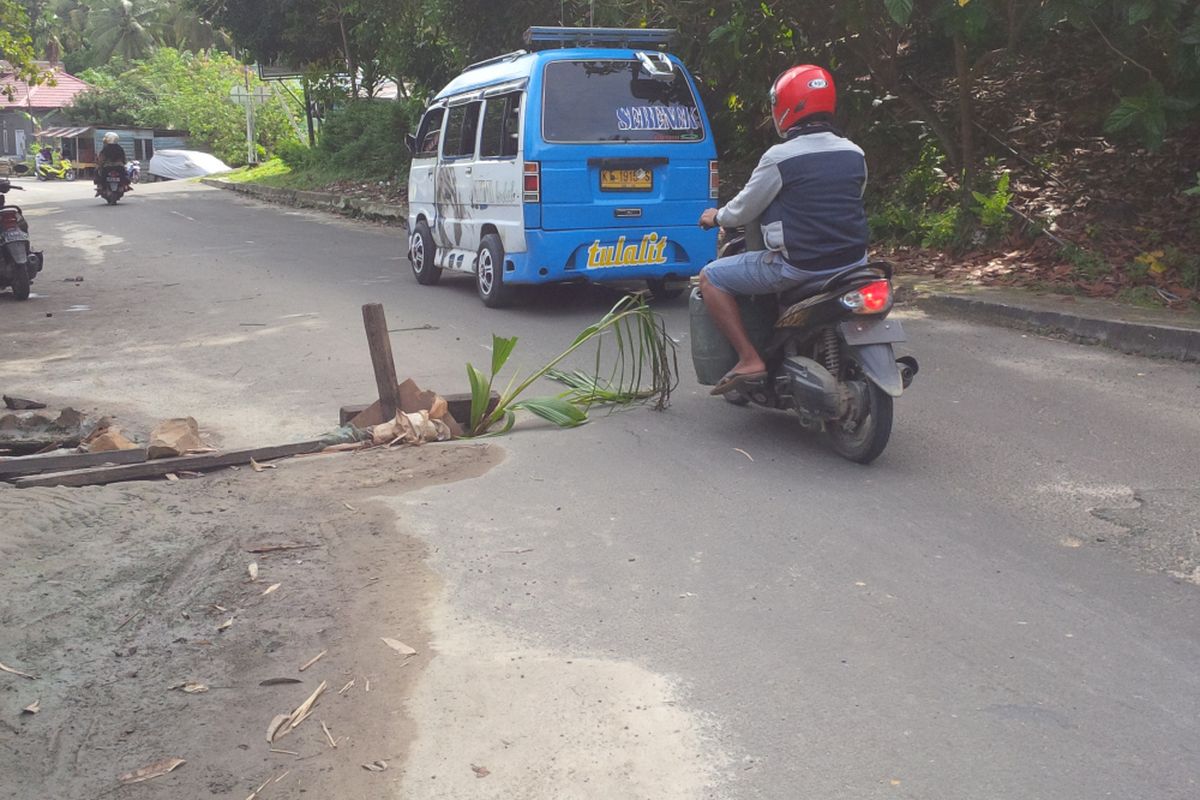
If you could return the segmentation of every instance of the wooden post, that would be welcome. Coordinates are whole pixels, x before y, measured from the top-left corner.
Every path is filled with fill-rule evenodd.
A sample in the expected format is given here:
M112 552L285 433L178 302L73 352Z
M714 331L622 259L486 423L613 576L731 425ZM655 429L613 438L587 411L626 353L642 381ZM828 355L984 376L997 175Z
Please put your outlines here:
M393 419L400 405L399 389L385 315L382 305L378 303L370 303L362 306L363 319L378 390L381 410L385 420Z

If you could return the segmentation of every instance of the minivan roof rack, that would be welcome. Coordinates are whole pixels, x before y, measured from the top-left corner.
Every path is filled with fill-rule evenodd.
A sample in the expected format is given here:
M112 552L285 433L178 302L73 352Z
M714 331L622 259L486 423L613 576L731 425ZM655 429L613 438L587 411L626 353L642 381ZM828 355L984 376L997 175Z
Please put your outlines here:
M640 28L568 27L546 26L534 26L527 29L524 35L524 40L527 45L557 45L561 47L611 45L629 47L637 46L642 47L667 45L676 33L675 29Z
M511 61L528 54L528 50L520 49L515 51L488 59L473 63L467 66L465 71L471 70L494 64Z

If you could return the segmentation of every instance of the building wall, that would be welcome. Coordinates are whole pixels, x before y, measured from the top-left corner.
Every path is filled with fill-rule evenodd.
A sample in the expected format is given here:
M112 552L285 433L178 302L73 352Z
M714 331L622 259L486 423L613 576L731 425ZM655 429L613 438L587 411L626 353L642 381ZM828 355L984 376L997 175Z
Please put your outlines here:
M23 157L34 140L32 123L22 112L15 110L0 111L0 156L7 157ZM19 141L24 141L24 151L18 148Z

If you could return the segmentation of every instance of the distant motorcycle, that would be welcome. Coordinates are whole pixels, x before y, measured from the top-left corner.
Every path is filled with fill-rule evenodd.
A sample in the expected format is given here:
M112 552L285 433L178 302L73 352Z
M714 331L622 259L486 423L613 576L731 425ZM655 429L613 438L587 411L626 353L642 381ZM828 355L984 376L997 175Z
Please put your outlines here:
M129 162L126 168L126 173L127 181L131 184L139 183L140 179L140 161L134 160Z
M97 189L96 194L106 200L109 205L115 205L130 188L125 167L119 164L113 164L104 167Z
M42 181L59 180L74 181L77 177L77 172L74 166L70 160L64 158L56 165L45 163L41 164L37 170L37 178Z
M37 273L41 271L43 263L43 253L31 250L27 224L20 206L6 204L5 195L13 189L24 190L18 186L13 186L8 179L0 178L0 288L11 287L15 299L22 301L30 297L31 283Z

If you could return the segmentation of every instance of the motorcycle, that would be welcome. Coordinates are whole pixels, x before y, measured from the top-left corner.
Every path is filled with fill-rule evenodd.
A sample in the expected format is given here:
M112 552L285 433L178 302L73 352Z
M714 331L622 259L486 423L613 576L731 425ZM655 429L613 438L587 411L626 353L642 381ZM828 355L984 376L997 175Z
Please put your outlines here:
M126 175L127 181L131 184L135 184L140 182L140 161L134 160L129 162L126 168Z
M889 441L893 422L893 401L909 386L920 368L914 357L896 358L892 345L907 340L899 320L887 319L893 304L892 265L879 261L819 276L782 294L738 298L745 326L767 365L767 378L745 384L722 396L733 405L758 405L797 413L802 429L825 432L835 452L852 461L867 465L881 454ZM691 338L693 362L700 383L714 386L737 361L736 354L708 317L698 286L691 296ZM733 236L721 249L721 257L745 251L745 237Z
M105 166L96 189L96 195L102 197L110 205L115 205L131 187L127 179L125 166L118 164L114 164Z
M38 180L46 181L53 180L61 180L72 181L76 180L77 172L70 160L65 158L60 160L57 165L46 163L41 164L37 170L37 176Z
M0 288L11 287L15 299L22 301L29 299L32 279L43 267L43 252L31 250L27 224L20 206L6 204L5 196L11 189L23 190L23 187L13 186L8 179L0 178Z

